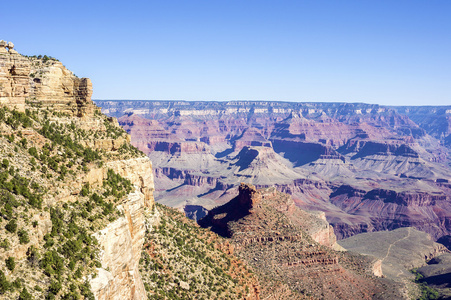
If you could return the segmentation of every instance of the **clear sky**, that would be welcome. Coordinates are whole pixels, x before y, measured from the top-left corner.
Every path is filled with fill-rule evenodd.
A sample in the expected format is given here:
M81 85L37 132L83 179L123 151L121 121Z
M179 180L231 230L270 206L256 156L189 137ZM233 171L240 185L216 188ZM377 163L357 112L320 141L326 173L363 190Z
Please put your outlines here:
M41 0L9 1L3 0L0 4L0 39L15 42L17 52L28 55L44 54L56 57L78 76L91 78L94 86L94 99L227 100L328 101L362 102L395 105L451 105L451 1L380 0L282 1L248 0L162 1L98 1L94 0L58 1Z

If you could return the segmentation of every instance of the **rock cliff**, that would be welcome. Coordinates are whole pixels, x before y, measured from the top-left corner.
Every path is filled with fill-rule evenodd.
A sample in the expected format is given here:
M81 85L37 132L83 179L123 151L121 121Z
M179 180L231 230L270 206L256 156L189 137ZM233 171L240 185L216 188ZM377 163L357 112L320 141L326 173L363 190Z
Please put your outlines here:
M92 288L96 299L147 299L146 294L139 270L139 262L144 242L145 229L145 221L144 210L153 208L153 194L154 186L153 181L152 166L148 157L108 162L105 168L100 170L101 177L88 176L92 183L101 182L107 177L107 170L112 170L123 177L130 180L135 187L135 191L129 194L120 208L124 215L111 223L104 229L95 234L102 249L101 256L102 268L98 269L100 275L91 281ZM90 174L97 173L94 169Z
M51 107L56 109L61 112L76 115L80 117L85 116L92 116L98 109L91 100L92 92L92 84L90 78L79 78L70 71L60 62L53 58L38 56L40 57L24 57L14 50L14 45L10 42L0 41L0 103L16 108L24 112L26 100L32 103L37 103L44 107Z
M260 291L258 278L244 261L235 256L233 246L222 238L199 226L172 209L154 205L154 180L152 164L148 157L130 144L130 136L119 125L116 119L102 115L90 99L91 87L89 79L78 79L59 62L46 56L24 57L13 50L13 44L1 42L0 49L0 202L0 299L29 299L31 292L36 299L155 299L170 298L249 299L258 300ZM178 155L209 150L204 144L193 140L189 143L172 143L168 149ZM214 184L203 178L189 175L184 179L188 182Z
M14 45L1 40L0 43L0 104L9 105L16 108L21 111L25 111L25 100L29 95L30 89L29 76L31 68L31 64L27 58L20 55L14 49Z
M130 145L130 138L115 119L104 116L91 100L92 88L91 81L86 78L78 78L58 61L47 56L25 57L15 51L13 44L0 41L0 192L1 220L6 220L9 225L0 227L1 239L0 244L1 269L2 285L0 297L17 298L19 291L34 291L36 298L65 298L78 299L82 296L87 299L147 299L139 267L146 229L146 215L154 209L153 193L154 189L152 165L148 157ZM4 268L4 260L15 262L15 267Z

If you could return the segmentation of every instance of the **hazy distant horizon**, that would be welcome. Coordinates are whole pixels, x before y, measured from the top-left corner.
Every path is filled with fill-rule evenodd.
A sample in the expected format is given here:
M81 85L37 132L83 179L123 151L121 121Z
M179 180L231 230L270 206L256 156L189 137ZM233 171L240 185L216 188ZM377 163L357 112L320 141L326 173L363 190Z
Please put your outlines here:
M27 55L49 55L58 59L78 76L92 78L95 99L189 99L195 101L222 101L226 99L321 102L359 102L386 105L445 105L451 102L451 21L451 2L446 0L428 1L411 0L389 1L331 0L309 1L206 1L95 1L79 0L75 6L72 2L46 0L36 1L25 0L2 2L1 39L14 42L17 52Z
M446 105L386 105L375 103L357 102L335 101L295 101L273 100L262 100L264 99L256 100L246 100L242 99L238 100L188 100L178 99L174 100L160 99L93 99L94 103L96 101L134 101L163 102L169 101L174 102L216 102L220 103L229 102L267 102L290 103L308 103L315 104L315 103L319 104L323 103L336 104L354 104L373 105L377 105L387 107L438 107L451 108L451 104Z

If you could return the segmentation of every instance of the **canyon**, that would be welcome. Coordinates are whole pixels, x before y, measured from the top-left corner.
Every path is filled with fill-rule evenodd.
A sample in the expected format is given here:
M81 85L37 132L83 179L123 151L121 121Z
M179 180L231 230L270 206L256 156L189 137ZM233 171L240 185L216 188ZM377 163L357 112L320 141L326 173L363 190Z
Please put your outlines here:
M149 156L155 167L155 201L187 211L187 215L199 218L209 210L234 198L241 182L251 183L258 188L275 187L278 191L290 194L298 207L310 211L323 211L339 240L359 233L394 229L402 227L413 227L428 233L436 240L451 233L451 205L450 133L451 107L392 107L359 103L301 103L258 101L236 101L220 102L96 100L102 112L118 119L119 123L131 136L132 144Z
M448 208L451 187L449 165L449 129L445 126L448 110L440 107L438 122L429 122L431 109L390 108L364 104L316 103L238 102L96 101L107 115L91 100L92 84L88 78L78 78L55 58L40 55L27 57L18 53L11 42L0 41L0 260L0 298L97 299L316 299L398 299L418 295L417 286L392 279L390 272L403 272L409 268L425 266L424 259L436 258L443 263L449 250L430 239L449 240ZM417 243L411 263L391 269L386 264L397 257L381 256L355 244L372 248L371 243L351 240L362 238L361 232L392 229L410 226L429 232L430 236L409 227L388 232L388 254L396 243L405 258L410 255L399 241ZM181 212L160 203L178 208L199 222L186 218Z

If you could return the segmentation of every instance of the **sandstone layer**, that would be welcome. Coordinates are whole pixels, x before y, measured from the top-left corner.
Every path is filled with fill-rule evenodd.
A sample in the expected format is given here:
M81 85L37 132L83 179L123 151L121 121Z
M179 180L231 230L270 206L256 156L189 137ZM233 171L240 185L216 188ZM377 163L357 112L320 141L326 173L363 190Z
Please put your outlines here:
M98 110L94 103L91 101L92 91L92 84L90 78L79 78L70 71L60 62L53 58L43 57L26 57L21 55L10 46L3 41L0 41L0 103L24 111L25 107L25 102L37 103L44 107L52 107L63 113L67 113L79 116L92 116L94 112Z
M144 212L145 208L153 208L153 195L154 185L153 180L152 165L147 157L134 159L108 162L105 169L91 170L87 177L91 184L100 183L106 178L108 169L114 170L118 174L130 180L135 187L135 191L129 195L120 208L125 215L118 219L96 234L98 240L103 250L101 256L102 268L98 269L100 275L91 281L92 288L97 299L147 299L146 294L139 270L139 262L144 242L145 228L145 217Z
M2 208L1 217L11 225L0 228L2 238L0 249L2 285L10 288L0 290L0 296L15 300L20 292L31 291L38 299L51 298L78 299L83 298L110 299L146 299L147 295L139 270L139 266L146 230L146 214L154 208L154 186L152 165L148 157L130 145L130 137L119 125L116 119L103 116L91 99L92 91L91 81L87 78L78 78L55 59L46 56L25 57L16 52L12 43L0 42L0 146L1 163L0 204ZM4 273L6 260L16 263Z

